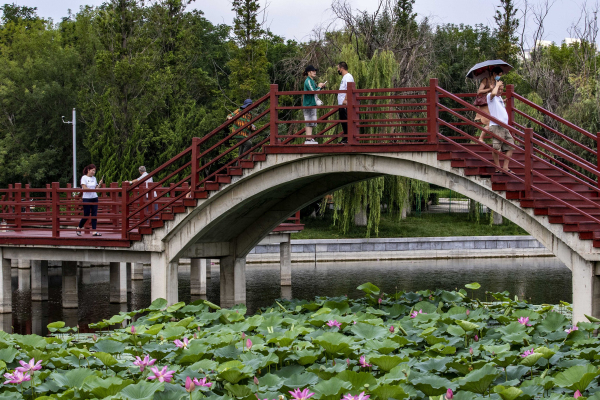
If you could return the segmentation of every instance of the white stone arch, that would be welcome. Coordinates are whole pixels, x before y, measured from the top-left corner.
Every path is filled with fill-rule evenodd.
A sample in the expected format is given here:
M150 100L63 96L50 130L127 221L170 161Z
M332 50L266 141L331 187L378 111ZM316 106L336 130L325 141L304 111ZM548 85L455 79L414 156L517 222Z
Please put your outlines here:
M330 192L348 184L372 177L384 175L399 175L424 181L454 190L482 204L517 224L538 240L572 270L573 278L574 320L584 320L584 314L591 315L598 312L596 305L599 287L595 273L595 262L600 259L600 252L592 246L592 241L581 241L576 233L563 232L562 224L550 224L545 216L534 215L533 209L522 209L517 200L507 200L502 192L492 191L490 179L476 176L465 176L463 168L451 168L451 161L439 161L435 152L407 152L403 153L294 155L268 155L266 161L260 163L205 200L199 202L198 207L168 223L153 236L161 236L166 256L171 261L195 251L204 256L211 256L210 252L221 252L234 258L242 258L269 232L297 210Z

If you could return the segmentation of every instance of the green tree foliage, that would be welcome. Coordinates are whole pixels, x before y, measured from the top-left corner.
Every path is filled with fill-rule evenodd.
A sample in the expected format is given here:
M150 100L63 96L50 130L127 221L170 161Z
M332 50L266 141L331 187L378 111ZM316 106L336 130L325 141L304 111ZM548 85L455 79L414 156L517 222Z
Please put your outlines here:
M236 15L234 19L233 34L234 39L230 44L233 55L232 59L227 63L231 72L229 77L233 95L235 99L255 98L264 94L268 91L269 79L269 62L266 55L267 43L262 39L265 33L259 20L260 6L258 0L233 0L232 9Z
M517 50L516 46L518 39L516 32L519 25L519 20L516 16L518 10L516 7L515 0L500 0L500 10L496 10L494 18L497 26L496 28L498 41L496 53L498 58L510 62L514 63Z

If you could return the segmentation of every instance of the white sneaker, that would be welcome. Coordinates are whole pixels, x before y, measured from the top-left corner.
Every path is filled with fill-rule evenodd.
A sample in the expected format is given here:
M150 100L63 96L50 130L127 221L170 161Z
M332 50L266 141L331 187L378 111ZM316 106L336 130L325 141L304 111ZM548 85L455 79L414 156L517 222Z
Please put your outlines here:
M305 144L315 145L318 145L319 143L313 139L309 139L311 140L307 140L306 139Z

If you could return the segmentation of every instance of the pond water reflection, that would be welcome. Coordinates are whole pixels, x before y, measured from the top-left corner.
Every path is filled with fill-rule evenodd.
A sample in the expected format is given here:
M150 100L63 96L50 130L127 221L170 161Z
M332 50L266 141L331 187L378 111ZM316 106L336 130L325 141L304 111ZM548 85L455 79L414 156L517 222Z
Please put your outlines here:
M468 259L366 262L312 263L292 264L292 287L280 287L279 282L279 264L249 264L247 272L247 306L250 313L261 307L269 306L278 298L289 298L312 299L316 296L338 296L347 295L353 299L363 294L355 288L365 282L372 282L388 293L439 288L449 290L463 288L465 284L476 281L483 285L477 294L482 301L486 299L485 291L507 291L533 303L557 303L561 300L572 302L571 274L567 267L555 258L514 258L510 259ZM13 326L16 333L35 333L44 336L47 332L46 325L51 322L61 320L72 326L79 324L84 332L88 323L95 322L120 312L147 307L150 303L150 270L145 270L145 280L132 281L127 304L109 304L109 267L88 267L78 269L79 289L79 307L75 309L62 309L61 286L61 268L49 268L49 300L45 302L32 302L29 282L29 270L13 270L13 314L0 315L0 326ZM190 280L189 268L181 267L179 274L179 300L188 302L199 297L190 295ZM213 265L207 283L207 299L218 304L219 300L219 277L218 266Z

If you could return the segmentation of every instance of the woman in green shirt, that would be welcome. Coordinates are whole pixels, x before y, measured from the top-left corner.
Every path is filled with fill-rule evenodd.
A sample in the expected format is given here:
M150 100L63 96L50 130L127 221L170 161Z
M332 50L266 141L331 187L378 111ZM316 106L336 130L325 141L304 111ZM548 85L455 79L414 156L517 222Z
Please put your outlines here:
M304 85L304 91L317 91L324 87L326 83L320 83L317 85L314 80L317 70L314 66L308 64L303 74L306 78ZM317 109L315 108L303 109L303 112L305 121L313 121L317 120ZM315 94L303 95L303 101L302 105L305 107L313 107L317 106ZM311 137L313 128L317 125L315 122L310 122L306 124L306 135ZM305 144L318 144L318 142L311 138L306 137Z

